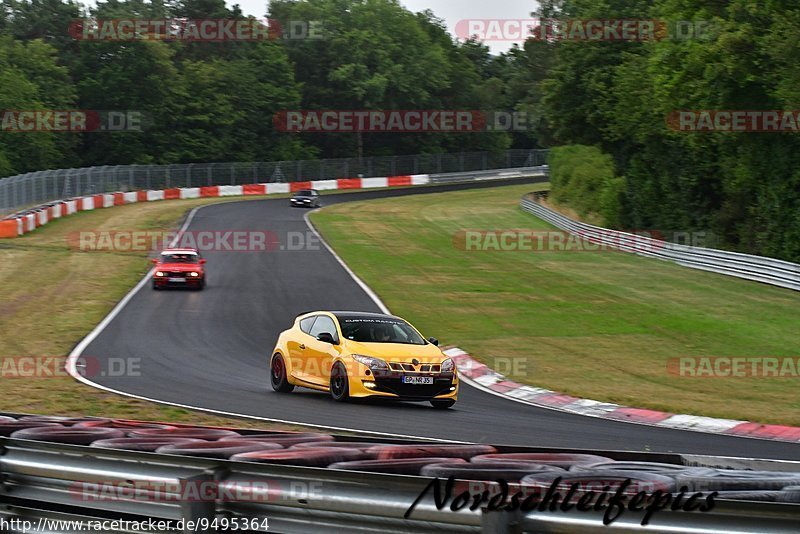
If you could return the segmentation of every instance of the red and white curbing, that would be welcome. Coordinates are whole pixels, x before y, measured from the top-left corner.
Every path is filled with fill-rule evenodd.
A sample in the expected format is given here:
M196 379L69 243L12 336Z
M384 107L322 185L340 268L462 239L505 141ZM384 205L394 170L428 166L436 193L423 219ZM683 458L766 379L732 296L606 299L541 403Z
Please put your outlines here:
M747 421L722 419L700 416L676 414L652 410L626 407L620 405L579 398L536 387L519 384L494 371L459 348L449 348L443 352L455 361L461 378L473 386L496 395L533 405L582 415L675 429L793 442L800 442L800 427L761 424Z
M53 202L45 206L33 209L23 215L12 216L0 221L0 238L8 238L20 236L30 232L52 220L79 212L140 202L236 196L254 196L291 193L303 189L332 190L350 190L424 185L431 183L428 174L384 177L356 178L295 182L267 183L236 185L209 186L190 188L180 188L100 194Z

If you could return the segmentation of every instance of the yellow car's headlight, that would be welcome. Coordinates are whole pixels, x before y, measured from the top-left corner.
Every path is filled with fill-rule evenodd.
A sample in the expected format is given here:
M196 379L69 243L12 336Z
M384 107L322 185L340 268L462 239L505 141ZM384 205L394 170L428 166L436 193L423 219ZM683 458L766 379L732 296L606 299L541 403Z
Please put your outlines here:
M441 367L441 372L444 373L450 373L454 372L455 366L455 364L453 360L449 358L448 358L442 362Z
M364 355L357 354L353 354L352 357L357 361L365 365L374 371L377 370L389 370L388 364L384 360Z

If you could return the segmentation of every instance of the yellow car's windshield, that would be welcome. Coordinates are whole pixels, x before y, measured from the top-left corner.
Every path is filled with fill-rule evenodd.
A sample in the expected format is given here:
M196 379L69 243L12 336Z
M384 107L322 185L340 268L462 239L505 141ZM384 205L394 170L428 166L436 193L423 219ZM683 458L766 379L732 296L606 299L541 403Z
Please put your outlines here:
M368 317L348 317L339 319L343 335L346 339L359 342L382 343L396 343L422 345L427 343L411 325L401 319Z

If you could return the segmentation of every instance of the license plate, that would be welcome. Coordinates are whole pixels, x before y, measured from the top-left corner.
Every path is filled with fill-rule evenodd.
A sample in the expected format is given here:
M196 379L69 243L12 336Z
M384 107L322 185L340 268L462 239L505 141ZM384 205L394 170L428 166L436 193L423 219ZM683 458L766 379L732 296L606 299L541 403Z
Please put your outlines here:
M186 279L184 278L180 278L174 277L176 278L168 278L168 282L186 282Z
M433 377L411 376L403 376L403 384L422 385L433 385Z

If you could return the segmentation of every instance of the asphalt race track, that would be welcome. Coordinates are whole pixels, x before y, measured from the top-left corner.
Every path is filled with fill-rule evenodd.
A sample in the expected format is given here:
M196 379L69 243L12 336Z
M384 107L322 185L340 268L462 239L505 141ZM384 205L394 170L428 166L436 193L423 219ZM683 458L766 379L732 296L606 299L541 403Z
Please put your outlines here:
M296 314L317 309L344 309L379 311L376 305L323 246L316 250L277 250L269 252L207 252L208 288L204 291L155 291L145 284L82 354L102 361L111 358L141 358L140 376L90 378L96 383L115 390L162 401L244 415L368 431L468 441L519 445L695 453L734 456L799 459L800 444L714 435L622 423L542 409L501 398L463 385L457 406L447 411L435 410L426 403L364 403L336 404L324 393L301 389L289 394L275 394L269 386L268 359L278 333L289 326ZM303 217L308 211L290 207L287 198L214 204L197 211L189 231L271 231L282 238L289 232L303 234L309 230ZM468 187L493 187L501 184L486 182L476 184L324 195L322 205L382 197L446 191ZM439 332L422 332L427 336L444 336Z

